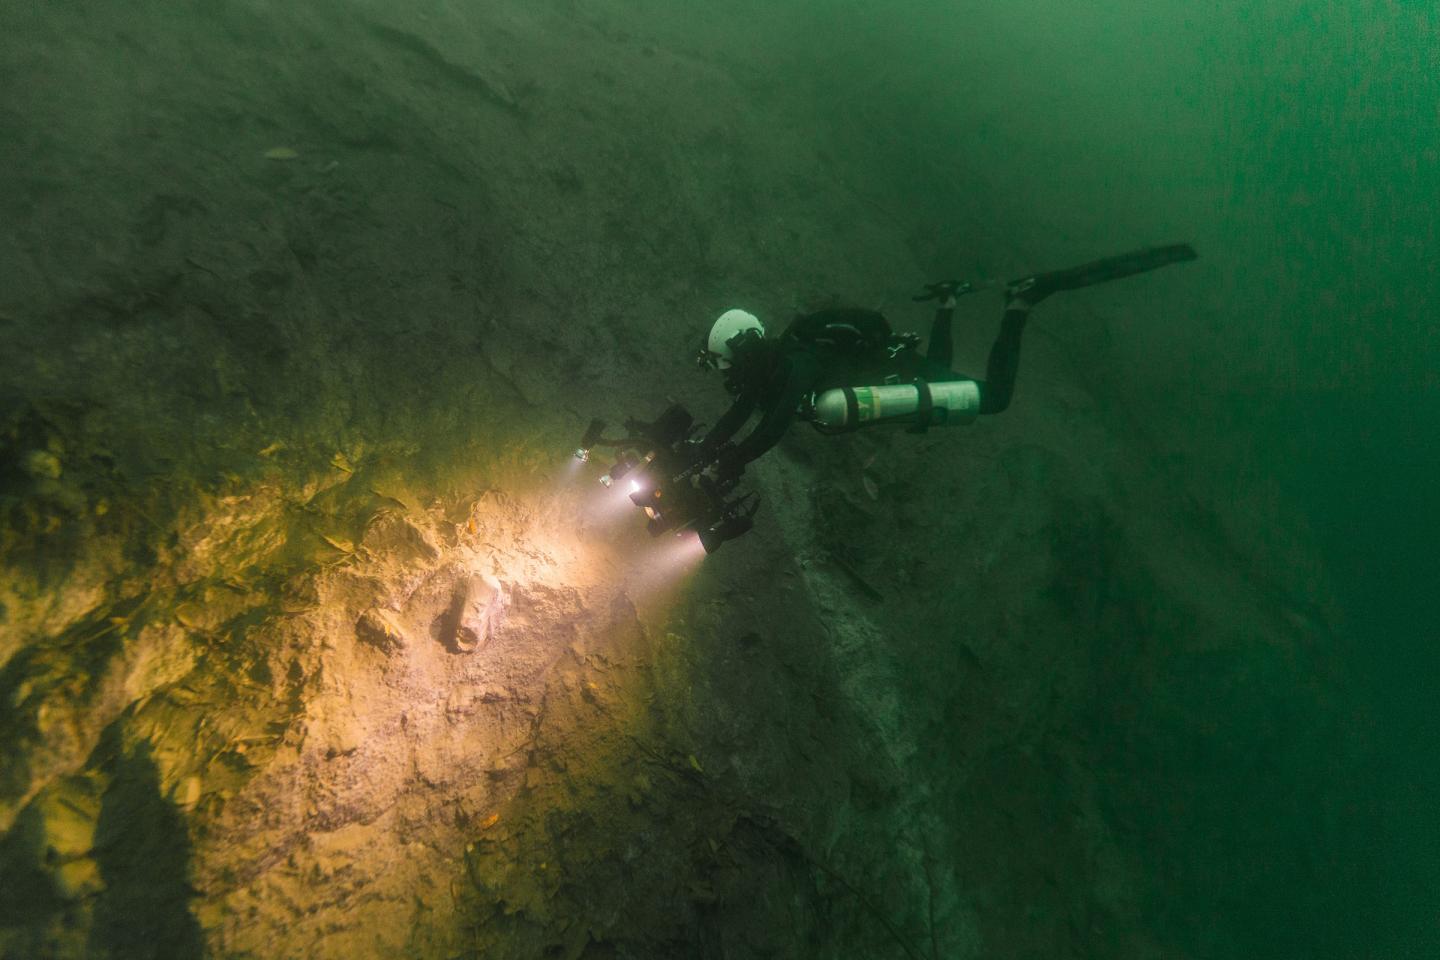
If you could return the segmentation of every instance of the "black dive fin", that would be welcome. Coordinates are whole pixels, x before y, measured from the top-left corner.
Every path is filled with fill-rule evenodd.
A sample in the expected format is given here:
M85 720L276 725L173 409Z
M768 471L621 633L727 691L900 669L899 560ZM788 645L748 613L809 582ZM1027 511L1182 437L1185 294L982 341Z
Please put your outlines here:
M1118 279L1149 271L1174 263L1195 260L1198 255L1190 244L1173 244L1164 246L1147 248L1065 269L1036 275L1013 281L1006 285L1006 297L1019 296L1031 291L1042 297L1054 292L1077 289Z

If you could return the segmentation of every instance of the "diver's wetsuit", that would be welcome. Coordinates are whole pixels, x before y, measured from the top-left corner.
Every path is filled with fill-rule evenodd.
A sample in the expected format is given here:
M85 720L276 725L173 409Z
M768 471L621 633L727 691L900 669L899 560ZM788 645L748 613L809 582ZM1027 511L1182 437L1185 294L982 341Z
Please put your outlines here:
M729 472L736 472L774 446L788 429L805 397L816 391L823 378L824 366L816 354L802 345L770 343L761 343L752 347L743 358L737 353L737 363L727 371L725 386L736 397L731 406L704 438L702 449L717 450L743 426L758 407L764 407L760 421L744 440L724 451L722 467Z
M702 454L718 452L721 471L734 474L775 445L790 425L806 395L832 388L882 383L889 376L938 382L968 379L950 369L953 351L951 331L956 294L974 290L969 284L933 284L923 299L942 294L924 357L907 348L887 359L885 350L864 350L867 359L845 350L834 336L827 341L823 331L850 327L863 334L866 328L873 334L860 340L874 344L878 330L888 334L888 326L878 314L861 310L833 310L802 317L776 342L756 337L736 350L734 366L727 371L726 388L736 396L735 402L702 442ZM1061 270L1034 275L1006 284L1007 303L999 334L990 351L985 380L978 382L981 414L997 414L1008 408L1013 394L1023 330L1031 308L1055 292L1079 289L1197 258L1188 242L1141 249ZM730 449L722 446L759 406L765 411L759 424L743 441Z
M737 399L704 438L702 449L718 450L743 426L758 407L763 412L759 423L742 441L721 451L721 468L734 474L777 444L795 418L805 397L833 388L883 382L887 376L940 382L970 379L950 369L953 354L952 333L954 302L948 301L937 309L925 355L921 358L908 350L887 361L855 356L803 337L805 326L822 326L827 322L882 318L870 311L832 310L803 317L778 341L755 340L738 346L733 366L726 371L725 388ZM1022 333L1032 303L1016 298L1009 302L987 364L986 380L978 381L981 414L1001 413L1010 403L1017 374Z
M1034 303L1015 297L1008 303L1001 322L1001 328L988 357L985 381L976 381L980 389L980 414L997 414L1007 409L1011 401L1017 376L1021 343L1025 322ZM927 347L923 375L931 383L967 379L949 369L953 356L952 327L954 303L948 302L937 309Z

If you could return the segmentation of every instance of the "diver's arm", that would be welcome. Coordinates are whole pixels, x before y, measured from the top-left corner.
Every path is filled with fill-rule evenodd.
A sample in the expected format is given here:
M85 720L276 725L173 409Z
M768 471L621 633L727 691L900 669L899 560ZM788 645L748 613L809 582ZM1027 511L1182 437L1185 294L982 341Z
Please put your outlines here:
M979 414L1001 414L1010 404L1016 381L1022 337L1031 306L1026 300L1018 297L1010 301L1002 318L1001 329L990 351L985 380L978 381L980 392Z
M753 387L746 387L723 414L694 448L693 461L701 465L713 462L717 454L752 415L759 400L760 391Z
M934 366L940 369L948 369L953 361L953 345L952 324L957 302L955 294L951 293L944 297L936 310L927 346L926 359Z
M730 407L706 434L701 443L701 449L713 451L733 436L748 420L758 403L758 391L753 388L746 388L736 398Z
M781 369L775 374L777 381L783 381L776 394L777 400L764 414L761 420L748 436L724 456L725 466L736 471L762 455L778 443L795 418L800 404L815 382L818 364L814 358L803 353L786 358Z

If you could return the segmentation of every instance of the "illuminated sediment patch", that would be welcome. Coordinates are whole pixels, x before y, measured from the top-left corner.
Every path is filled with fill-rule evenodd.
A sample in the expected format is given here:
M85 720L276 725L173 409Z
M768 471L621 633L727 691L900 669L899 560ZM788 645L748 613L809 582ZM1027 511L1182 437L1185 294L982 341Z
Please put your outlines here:
M344 561L314 576L314 606L269 629L278 655L270 673L293 678L293 714L272 750L249 751L250 774L226 797L207 791L197 802L211 814L204 841L196 844L197 880L206 900L205 925L215 944L227 950L260 950L283 934L288 944L325 943L328 951L373 940L377 930L409 928L405 912L419 895L439 919L455 909L449 884L462 881L461 853L469 839L536 778L534 747L556 697L578 696L623 741L625 716L615 678L597 678L598 665L637 657L636 638L644 635L628 594L674 586L699 548L678 541L657 545L642 533L617 545L576 535L576 498L520 499L491 491L471 501L414 515L395 507L375 514ZM349 902L344 929L299 908L300 884L322 879ZM545 736L563 739L571 717ZM605 713L592 706L603 699L613 705Z

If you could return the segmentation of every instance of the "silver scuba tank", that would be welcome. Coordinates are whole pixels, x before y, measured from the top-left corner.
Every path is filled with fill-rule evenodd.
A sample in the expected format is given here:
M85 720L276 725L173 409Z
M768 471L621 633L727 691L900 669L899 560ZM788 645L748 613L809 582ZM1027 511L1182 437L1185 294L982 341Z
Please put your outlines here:
M824 433L844 432L872 425L909 424L920 431L930 426L968 424L974 420L980 409L980 386L973 380L957 380L932 383L918 380L911 383L839 388L824 391L815 397L808 414L816 429Z

